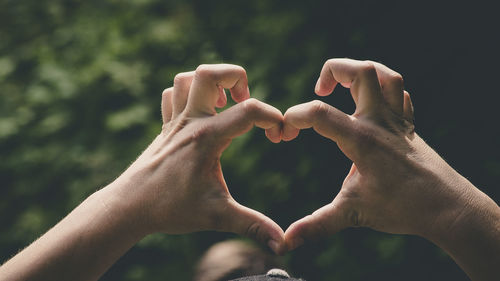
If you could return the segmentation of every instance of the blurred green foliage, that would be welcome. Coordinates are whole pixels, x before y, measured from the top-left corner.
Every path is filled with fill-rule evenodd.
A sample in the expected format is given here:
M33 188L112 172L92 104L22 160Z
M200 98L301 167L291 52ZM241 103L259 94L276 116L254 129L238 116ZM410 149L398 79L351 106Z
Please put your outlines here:
M290 106L314 99L313 86L323 62L330 57L348 57L377 60L402 73L415 104L417 131L454 166L498 202L500 194L496 186L500 179L499 134L495 107L486 101L493 91L486 82L494 81L494 70L489 63L497 52L489 52L495 38L487 7L476 10L466 7L393 3L387 6L375 1L257 1L64 0L30 1L0 0L0 258L4 261L46 231L87 196L111 181L134 160L161 129L160 100L162 90L170 86L176 73L191 70L201 63L232 63L242 65L248 72L251 95L272 104L284 112ZM256 129L234 141L224 154L222 161L226 179L236 200L268 215L284 227L333 199L350 165L334 144L306 129L296 141L275 145L265 140L263 132ZM348 229L324 241L311 242L284 257L291 273L309 280L467 280L465 275L446 254L428 242L416 237L384 234L365 229ZM144 239L117 263L101 280L189 280L193 266L205 249L215 242L235 235L205 232L182 236L152 235ZM322 99L347 112L355 108L346 90L338 89L333 95Z

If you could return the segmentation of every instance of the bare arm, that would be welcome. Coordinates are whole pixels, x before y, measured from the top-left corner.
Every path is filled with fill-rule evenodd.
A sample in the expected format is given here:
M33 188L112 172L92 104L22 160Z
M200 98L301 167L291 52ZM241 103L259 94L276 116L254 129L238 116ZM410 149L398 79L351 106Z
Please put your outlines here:
M404 89L401 75L378 63L345 59L333 59L326 62L321 72L315 91L322 96L330 94L338 83L349 88L356 104L355 114L348 115L327 104L317 101L294 106L285 113L283 140L293 140L298 134L300 129L312 128L321 135L330 139L354 162L339 192L331 203L291 225L285 232L285 240L290 250L307 240L331 235L347 227L367 227L386 232L419 235L432 241L449 253L471 278L478 281L497 280L500 275L500 209L498 205L453 169L414 132L413 111L410 96Z
M177 234L206 230L232 232L248 236L268 245L278 253L284 240L284 234L281 228L269 218L258 212L238 204L231 196L225 183L220 164L220 155L230 143L231 139L250 130L254 125L265 129L269 139L279 143L283 116L279 110L249 97L246 74L243 68L232 65L202 65L195 71L177 75L174 81L174 87L164 91L162 97L162 114L164 123L162 131L137 160L114 182L92 195L52 229L0 268L0 280L96 280L121 256L137 242L148 234L158 232ZM223 88L230 89L232 97L238 104L218 114L213 107L226 105L226 97Z

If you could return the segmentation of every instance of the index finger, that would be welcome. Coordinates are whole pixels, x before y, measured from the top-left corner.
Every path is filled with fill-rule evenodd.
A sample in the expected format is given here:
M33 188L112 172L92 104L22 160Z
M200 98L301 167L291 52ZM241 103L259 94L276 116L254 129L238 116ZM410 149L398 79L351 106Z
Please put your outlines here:
M216 113L215 108L218 104L221 93L221 88L225 88L230 89L231 95L234 101L238 103L250 97L248 86L248 81L245 70L240 66L228 64L216 64L212 65L201 65L196 69L194 78L190 90L187 104L188 116L214 115Z
M360 61L349 59L329 59L324 65L321 71L315 90L318 95L323 96L329 95L338 83L350 88L351 94L356 104L356 112L359 114L375 110L384 102L375 66L373 63L366 61Z

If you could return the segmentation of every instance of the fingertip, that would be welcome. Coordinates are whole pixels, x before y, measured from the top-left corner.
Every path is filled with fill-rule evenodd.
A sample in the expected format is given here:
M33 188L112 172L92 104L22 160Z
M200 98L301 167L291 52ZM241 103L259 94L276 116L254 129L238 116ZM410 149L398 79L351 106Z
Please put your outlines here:
M226 106L227 102L227 99L224 93L224 96L220 96L218 100L217 101L215 106L218 108L222 108Z
M325 64L316 83L315 88L315 93L319 96L326 96L330 95L333 91L337 84L337 82L332 75L328 68L327 64Z
M231 96L236 103L239 103L246 100L250 98L249 86L243 87L238 87L236 86L230 89L231 95Z
M278 255L282 255L286 252L287 248L286 244L284 242L280 242L270 239L267 244L270 249L276 254Z
M332 93L330 92L332 91L324 90L323 88L319 88L316 90L315 88L315 93L319 96L327 96Z
M315 88L315 93L319 96L326 96L330 95L333 91L335 87L336 83L335 85L322 85L322 83L319 84L321 85L317 88Z
M281 142L281 131L282 131L280 126L275 126L275 127L268 129L265 130L265 134L268 139L272 142L274 143L278 143Z
M300 237L296 237L290 240L287 240L285 243L286 250L291 251L299 247L304 244L304 239Z
M285 232L285 245L287 250L290 251L295 249L300 246L304 243L304 238L300 235L299 230L300 232L300 221L296 221L298 222L295 222L291 225L288 228Z
M318 78L316 84L315 83L315 88L314 90L317 95L320 89L320 78Z
M319 96L326 96L330 94L333 90L333 89L331 90L326 87L323 85L322 84L321 78L318 78L318 80L315 87L315 93Z
M287 125L285 125L281 136L282 140L286 141L290 141L296 138L299 134L300 130L291 126Z
M219 96L215 106L218 108L222 108L223 107L227 104L227 97L223 87L219 85L218 88L219 92Z

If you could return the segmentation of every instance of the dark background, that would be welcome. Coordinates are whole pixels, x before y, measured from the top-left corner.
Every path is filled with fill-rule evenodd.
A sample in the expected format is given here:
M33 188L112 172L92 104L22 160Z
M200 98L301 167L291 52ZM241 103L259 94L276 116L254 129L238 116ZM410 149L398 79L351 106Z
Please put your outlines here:
M435 3L383 3L379 1L190 1L130 0L114 1L86 0L18 1L0 0L0 258L3 262L45 232L87 196L116 178L152 140L161 128L160 102L162 89L171 86L175 73L194 69L201 63L233 63L246 67L252 95L284 111L290 106L315 99L321 99L349 113L353 112L354 106L348 92L340 87L330 97L320 98L314 95L313 88L324 60L335 57L376 60L401 73L414 102L417 132L455 168L498 203L500 174L498 110L498 21L493 8L474 1L474 5ZM297 140L276 145L266 140L263 131L255 129L234 141L222 157L224 173L232 194L241 203L267 214L285 229L291 223L332 200L351 164L334 144L309 130L303 131ZM385 234L366 229L348 229L326 240L309 243L286 255L283 260L294 275L311 280L468 280L466 276L446 254L429 242L417 237ZM205 232L181 236L151 235L130 250L101 280L189 280L192 269L200 255L214 242L237 236L231 234Z

